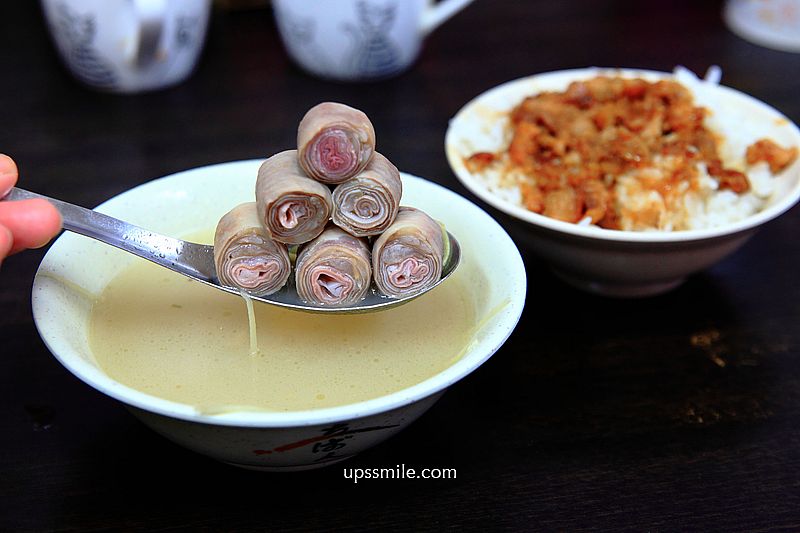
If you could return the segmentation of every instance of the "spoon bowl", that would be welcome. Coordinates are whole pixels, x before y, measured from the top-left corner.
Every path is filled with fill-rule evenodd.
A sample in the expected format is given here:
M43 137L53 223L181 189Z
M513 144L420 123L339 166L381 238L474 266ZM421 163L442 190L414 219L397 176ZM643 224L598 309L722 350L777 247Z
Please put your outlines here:
M53 204L62 216L64 229L104 242L198 281L233 294L241 294L240 289L220 284L215 270L213 246L194 243L162 235L98 212L15 187L2 200L20 200L37 198L46 200ZM262 297L250 295L253 300L290 309L313 313L346 314L366 313L389 309L409 302L438 286L454 272L459 265L461 255L459 243L448 231L449 253L444 262L440 279L433 285L418 293L403 297L391 297L381 294L373 286L364 299L352 305L335 307L315 305L304 301L297 295L293 280L276 293Z

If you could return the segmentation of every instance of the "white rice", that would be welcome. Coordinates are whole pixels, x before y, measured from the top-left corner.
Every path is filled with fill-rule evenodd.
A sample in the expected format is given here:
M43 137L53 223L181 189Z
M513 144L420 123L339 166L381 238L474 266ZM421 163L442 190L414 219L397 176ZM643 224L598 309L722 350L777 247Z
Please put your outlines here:
M715 80L702 81L688 70L678 66L674 73L674 79L685 86L693 93L695 105L711 110L705 121L707 127L716 134L725 133L717 148L725 168L741 171L748 176L750 188L746 193L738 194L726 189L720 190L717 180L708 174L703 164L697 164L698 175L693 184L683 183L684 192L666 199L656 190L644 188L639 184L640 173L647 173L649 179L658 178L661 171L657 168L642 169L617 178L615 191L621 229L640 231L668 231L713 228L741 220L761 210L767 203L774 190L774 179L765 162L749 167L745 163L746 148L754 141L752 128L742 128L745 117L736 112L714 113L718 106L708 88ZM496 196L515 205L523 206L519 184L530 179L515 171L508 171L508 162L502 161L496 164L491 164L482 171L474 174ZM483 151L496 151L496 147L508 147L512 134L507 111L502 113L487 109L481 109L480 131L464 135L481 140L480 145L471 145L472 153ZM667 171L670 161L658 161L657 165ZM479 123L461 123L461 128L476 127ZM577 223L584 226L591 225L588 218Z
M668 231L702 229L717 227L740 220L757 212L763 208L772 192L772 179L767 163L760 163L750 168L747 172L751 187L748 192L740 194L724 189L720 190L717 180L709 175L704 164L698 163L696 168L699 174L690 182L682 182L675 194L666 197L655 190L642 186L644 176L651 183L670 176L664 170L669 170L670 162L656 160L660 168L646 168L618 177L615 188L616 198L615 208L619 214L620 229L631 231Z

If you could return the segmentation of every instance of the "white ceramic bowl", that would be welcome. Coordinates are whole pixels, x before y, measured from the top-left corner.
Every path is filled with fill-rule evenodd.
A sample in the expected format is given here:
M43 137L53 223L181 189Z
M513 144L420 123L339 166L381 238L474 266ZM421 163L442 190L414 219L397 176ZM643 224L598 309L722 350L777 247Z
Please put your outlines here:
M579 288L611 296L646 296L664 292L680 284L688 275L709 267L741 246L761 225L788 210L800 197L800 161L796 161L774 179L774 191L762 210L738 222L711 229L668 232L639 232L606 230L592 226L585 227L553 219L530 211L497 193L485 180L465 169L464 158L481 151L496 152L506 149L509 141L508 112L526 97L544 91L564 91L570 82L603 74L611 76L640 77L651 81L673 77L673 74L652 71L588 68L541 74L509 82L482 94L464 106L450 122L445 142L446 152L451 167L463 184L476 195L498 209L529 224L523 238L537 254L548 261L557 275ZM729 88L700 80L684 69L677 69L678 79L692 90L698 104L711 109L712 116L725 113L727 122L733 122L753 140L769 136L783 146L800 146L800 130L776 110L749 96Z
M403 204L418 206L445 223L462 244L462 264L453 276L461 276L473 291L478 316L487 319L462 358L444 371L416 385L379 398L332 408L282 413L260 412L237 412L218 415L200 414L193 406L164 400L132 389L110 378L98 367L89 348L87 333L91 304L113 277L139 258L76 234L63 234L47 253L36 275L33 290L33 315L41 336L52 353L71 372L96 389L120 401L151 428L179 444L222 461L253 469L280 470L313 468L348 458L400 431L427 410L449 386L469 374L500 348L518 322L525 301L526 274L518 249L503 229L486 213L462 197L429 181L404 174ZM180 236L210 228L233 205L252 200L254 181L260 161L239 161L190 170L144 184L103 203L97 210L167 235ZM315 444L335 439L347 445L328 458Z

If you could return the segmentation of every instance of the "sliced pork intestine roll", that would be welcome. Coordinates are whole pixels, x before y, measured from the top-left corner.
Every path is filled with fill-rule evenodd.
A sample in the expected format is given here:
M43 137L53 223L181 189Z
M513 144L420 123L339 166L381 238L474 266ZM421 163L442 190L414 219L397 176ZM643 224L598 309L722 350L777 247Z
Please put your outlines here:
M388 296L399 297L409 296L420 292L436 283L441 277L445 251L444 231L441 225L422 211L409 207L401 207L394 223L374 241L372 253L373 273L376 285L380 292Z
M368 117L361 111L340 103L324 102L310 109L299 123L297 141L299 163L309 176L324 183L331 184L338 184L355 175L363 169L372 157L375 149L375 135L374 128Z
M259 215L263 224L269 231L274 240L288 244L300 244L312 240L322 232L329 220L332 208L332 200L330 190L324 185L306 176L298 164L296 150L289 150L277 154L266 160L259 168L255 192Z
M389 160L376 152L367 167L358 174L337 186L333 193L333 210L332 219L335 224L353 235L360 237L378 235L388 228L396 218L402 193L402 184L399 172Z
M292 270L286 246L271 239L268 232L262 227L257 211L256 202L251 202L237 206L221 218L216 229L214 241L214 258L217 276L221 284L242 289L255 296L265 296L275 292L285 285Z
M303 247L298 254L295 271L296 289L300 298L310 303L327 306L339 306L353 304L363 299L369 289L371 280L370 252L365 240L357 238L334 226L328 226L321 235Z

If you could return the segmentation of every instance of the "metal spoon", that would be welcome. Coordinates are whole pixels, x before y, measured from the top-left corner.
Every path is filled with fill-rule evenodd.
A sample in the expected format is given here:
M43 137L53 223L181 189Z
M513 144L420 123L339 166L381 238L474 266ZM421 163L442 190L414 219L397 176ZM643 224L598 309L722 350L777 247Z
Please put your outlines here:
M241 294L238 289L220 285L215 271L213 246L193 243L158 234L98 212L15 187L1 200L17 200L37 198L45 199L53 204L62 216L64 229L101 241L151 261L159 265L216 288L237 295ZM450 251L444 265L441 279L426 290L408 297L397 298L384 296L373 288L363 300L352 306L338 307L318 306L301 301L294 288L293 281L278 292L265 297L252 296L253 300L283 307L307 312L337 314L365 313L387 309L407 303L439 285L455 271L460 261L460 246L456 239L448 232Z

